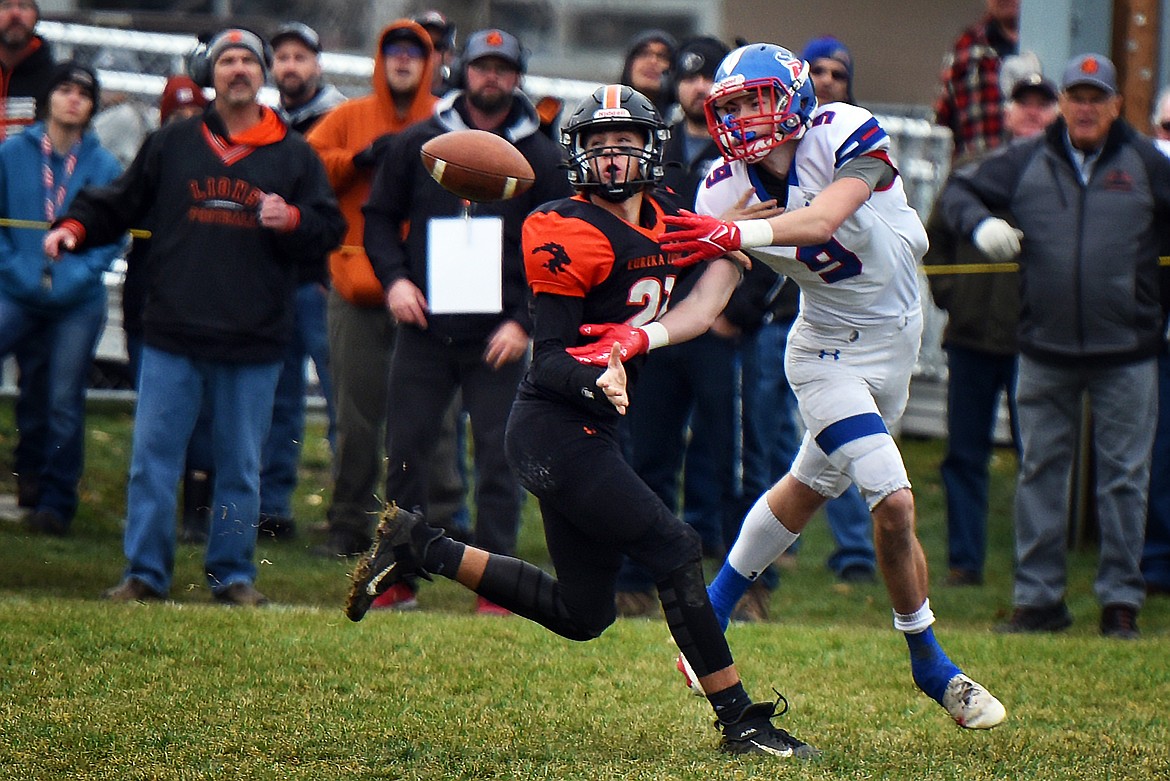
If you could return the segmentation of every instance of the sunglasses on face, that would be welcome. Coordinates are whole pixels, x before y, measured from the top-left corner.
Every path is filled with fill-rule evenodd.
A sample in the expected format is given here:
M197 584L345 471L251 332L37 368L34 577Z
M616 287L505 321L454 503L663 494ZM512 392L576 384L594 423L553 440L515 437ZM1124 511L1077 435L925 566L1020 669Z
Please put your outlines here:
M834 81L847 82L849 77L847 72L835 70L824 66L811 66L810 73L814 76L821 76L826 75L830 76Z
M396 43L385 46L382 54L386 57L397 57L422 58L424 54L422 47L415 44L403 43Z

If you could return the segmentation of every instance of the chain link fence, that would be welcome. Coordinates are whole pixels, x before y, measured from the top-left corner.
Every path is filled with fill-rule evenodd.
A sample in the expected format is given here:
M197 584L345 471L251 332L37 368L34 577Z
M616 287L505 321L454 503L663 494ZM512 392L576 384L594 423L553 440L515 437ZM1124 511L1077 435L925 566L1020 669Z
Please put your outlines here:
M96 69L103 89L103 104L123 103L138 109L143 116L152 116L168 75L186 72L185 60L199 42L194 35L145 32L41 20L37 32L50 42L56 59L74 58ZM910 203L924 221L948 173L952 145L949 131L930 122L921 107L878 107L875 113L892 140L891 154L902 175ZM368 57L328 52L320 55L325 79L350 97L369 93L374 61ZM919 276L923 292L926 332L915 373L917 378L932 381L945 379L945 357L939 344L945 316L932 305L924 275ZM535 100L545 96L559 97L568 108L589 95L601 83L528 74L524 81L524 90ZM117 289L121 274L118 266L109 276L112 289L109 324L99 349L99 360L111 362L125 361ZM265 88L260 98L273 105L278 100L274 88ZM4 382L10 382L11 372L4 372Z

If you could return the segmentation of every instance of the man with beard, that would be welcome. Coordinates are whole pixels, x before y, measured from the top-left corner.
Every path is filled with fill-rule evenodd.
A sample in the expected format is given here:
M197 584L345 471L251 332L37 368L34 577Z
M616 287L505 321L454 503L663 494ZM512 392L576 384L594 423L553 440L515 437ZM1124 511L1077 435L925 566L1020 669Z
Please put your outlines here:
M205 398L211 402L213 480L211 525L203 567L216 602L257 607L268 601L253 585L261 449L271 418L276 381L293 328L292 304L298 264L316 262L340 240L345 224L318 157L300 136L293 134L272 110L255 102L265 78L266 47L259 37L244 29L226 29L212 40L207 51L216 97L201 115L169 124L150 136L126 173L106 187L84 189L44 238L44 253L55 260L65 251L117 241L131 226L148 225L152 228L138 392L128 489L124 550L128 561L123 582L104 595L114 601L127 602L164 599L171 583L175 554L176 487L184 467L187 444Z
M18 133L37 119L39 102L46 97L55 68L48 44L33 31L39 19L39 9L35 0L1 0L0 5L0 141ZM47 350L30 338L16 350L20 393L15 410L19 438L14 453L13 470L17 477L18 506L34 510L40 501L39 474L46 465L49 433L49 416L45 401L48 396L48 367Z
M0 5L0 98L3 102L3 111L0 115L0 141L35 122L38 100L44 98L53 72L54 61L45 40L33 32L39 18L39 8L35 0L1 0Z
M322 116L345 100L344 95L332 84L322 84L322 67L320 61L321 46L319 37L315 30L299 22L291 22L280 26L270 41L273 51L272 79L280 95L279 110L288 125L298 133L306 134Z
M472 34L464 51L460 75L463 89L450 92L436 105L433 117L396 135L381 159L366 207L364 245L385 292L385 305L399 326L390 370L386 442L389 466L384 497L402 506L427 508L428 486L426 467L445 411L459 388L471 420L476 474L476 545L493 553L514 554L522 496L504 455L504 429L518 383L526 368L531 324L528 289L520 246L521 224L533 207L571 194L559 147L540 131L538 112L518 88L525 65L519 40L507 32L490 28ZM426 141L444 132L471 128L497 133L512 142L532 165L536 179L530 191L509 200L470 204L439 186L424 168L418 151ZM455 279L437 269L442 260L498 265L500 281L475 302L476 313L439 307L436 295ZM444 221L465 216L466 230L443 232ZM476 607L481 613L505 612L480 596ZM394 585L412 600L414 584L403 582ZM471 241L459 242L471 231L484 241L473 249ZM494 243L494 253L481 248Z
M326 327L327 266L324 255L319 262L300 266L295 306L295 330L284 361L276 392L271 426L262 452L260 531L279 540L295 538L296 526L292 516L292 495L296 485L305 421L305 359L312 359L326 404L330 443L334 441L334 413ZM299 22L291 22L281 26L271 38L273 53L272 78L280 96L278 111L289 127L300 134L306 133L323 116L346 99L334 85L321 83L320 40L315 30Z

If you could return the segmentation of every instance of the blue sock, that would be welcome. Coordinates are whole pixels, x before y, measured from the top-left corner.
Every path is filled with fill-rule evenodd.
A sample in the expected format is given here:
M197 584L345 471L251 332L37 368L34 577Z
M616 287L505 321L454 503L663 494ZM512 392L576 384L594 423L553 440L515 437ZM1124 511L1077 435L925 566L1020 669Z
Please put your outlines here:
M713 607L722 630L726 631L732 613L739 600L745 593L751 584L751 580L737 572L729 563L725 562L716 577L707 588L709 599Z
M941 704L947 685L951 679L962 672L949 658L938 643L933 634L932 628L928 627L920 633L904 633L909 647L913 679L922 691Z

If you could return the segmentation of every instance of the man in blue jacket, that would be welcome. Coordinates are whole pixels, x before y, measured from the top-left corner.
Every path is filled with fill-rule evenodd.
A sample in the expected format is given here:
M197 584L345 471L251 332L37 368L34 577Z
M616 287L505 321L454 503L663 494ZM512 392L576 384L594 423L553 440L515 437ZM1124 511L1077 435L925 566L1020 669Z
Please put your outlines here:
M48 428L38 475L33 476L40 490L26 524L35 531L56 535L67 535L78 505L78 485L83 469L85 393L88 371L106 315L106 295L102 275L117 254L118 246L113 244L64 255L58 264L49 264L41 248L44 230L3 226L0 230L0 357L35 342L47 361L47 395L35 402L45 405ZM67 61L54 69L43 108L45 119L0 145L0 217L37 222L51 221L68 206L82 186L107 184L119 175L120 167L113 155L104 150L88 126L99 102L99 86L92 70Z
M1019 257L1021 305L1017 397L1021 443L1020 475L1016 496L1016 567L1012 618L998 629L1009 632L1056 632L1073 623L1065 601L1067 528L1072 467L1076 452L1083 397L1087 393L1093 422L1100 557L1094 592L1102 606L1100 632L1107 637L1138 638L1136 617L1145 597L1140 561L1157 397L1157 355L1162 346L1164 316L1159 297L1159 251L1170 230L1170 161L1121 118L1114 64L1098 54L1073 57L1064 70L1059 101L1061 117L1036 139L1018 143L951 177L939 203L948 224L995 262ZM1012 223L991 215L993 210L1006 210Z

